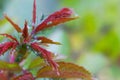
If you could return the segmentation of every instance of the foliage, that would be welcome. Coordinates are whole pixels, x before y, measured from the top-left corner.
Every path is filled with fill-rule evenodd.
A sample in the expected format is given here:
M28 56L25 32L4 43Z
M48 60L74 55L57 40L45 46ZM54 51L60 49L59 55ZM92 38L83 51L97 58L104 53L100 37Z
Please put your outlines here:
M46 66L42 68L42 69L38 71L37 76L38 77L45 77L60 78L80 78L88 80L91 80L91 74L82 67L79 66L72 63L60 62L58 62L59 66L59 69L60 75L55 74L55 72L51 70L53 69L49 66Z
M37 33L47 28L52 27L61 23L63 23L78 18L78 16L75 16L73 10L72 10L68 8L62 8L61 10L57 11L50 15L42 21L41 22L41 23L36 26L36 0L34 0L33 7L33 12L31 32L28 28L28 24L27 21L25 21L23 30L21 27L15 23L5 14L4 16L7 21L13 26L18 33L19 39L9 34L5 33L0 34L2 36L4 36L10 40L0 44L0 55L4 55L5 53L5 52L9 51L10 56L9 57L9 62L0 61L1 66L0 67L0 71L2 72L0 75L1 76L3 76L3 80L7 80L5 76L4 77L5 73L4 73L6 70L8 75L7 75L9 79L16 80L34 80L38 78L46 78L44 77L53 78L80 78L88 80L92 80L91 75L89 72L82 67L79 66L72 63L61 62L57 62L53 59L55 55L51 52L43 48L43 46L50 44L56 44L60 45L62 43L56 42L55 42L43 36L36 36ZM25 61L30 54L31 54L30 52L36 53L35 54L40 57L37 57L35 60L31 61L31 62L27 69L24 68L25 62ZM34 77L30 70L37 67L38 68L38 72ZM16 71L21 71L17 74L13 73ZM73 72L74 74L74 75L72 74ZM40 58L42 59L39 59ZM9 75L10 74L12 75Z

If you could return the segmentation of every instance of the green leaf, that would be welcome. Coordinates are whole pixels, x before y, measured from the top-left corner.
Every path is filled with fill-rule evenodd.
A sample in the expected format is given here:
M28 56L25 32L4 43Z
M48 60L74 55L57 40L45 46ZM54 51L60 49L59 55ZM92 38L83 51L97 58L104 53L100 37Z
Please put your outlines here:
M0 27L1 27L7 23L6 19L0 19Z
M4 61L0 61L0 70L1 70L14 71L14 72L21 71L22 70L20 66L18 65L20 64L14 63L9 63Z
M79 78L87 80L92 80L92 76L91 75L87 70L80 66L76 65L72 63L60 62L58 62L59 66L59 69L60 75L57 75L55 71L54 72L50 66L46 66L39 70L37 74L37 78L44 78L42 77L46 78L44 77L51 78Z
M38 67L46 65L45 64L44 60L39 57L38 57L34 59L30 64L28 68L29 69L35 68Z

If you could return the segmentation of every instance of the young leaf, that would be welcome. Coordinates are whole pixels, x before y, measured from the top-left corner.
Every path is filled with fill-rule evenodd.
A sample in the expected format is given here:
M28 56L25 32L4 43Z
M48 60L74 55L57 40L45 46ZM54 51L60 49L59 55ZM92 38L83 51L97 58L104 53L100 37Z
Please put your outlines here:
M18 44L15 42L6 42L2 44L0 44L0 55L2 55L8 50L14 46L12 45Z
M8 34L0 34L1 35L6 36L6 37L11 39L17 42L18 42L17 39L12 36Z
M41 40L41 43L53 44L57 44L60 45L62 43L56 42L55 42L45 37L37 37L37 40Z
M18 76L12 79L15 80L35 80L32 74L30 73L25 73L25 74Z
M14 63L10 63L3 61L0 60L0 70L5 70L10 71L17 72L22 70L20 66L18 65L20 64Z
M32 23L35 24L36 20L36 0L34 0L33 7L33 16Z
M72 20L77 18L79 16L75 16L74 12L70 9L68 8L64 8L60 10L55 12L49 16L47 16L49 17L45 19L42 23L37 26L34 32L35 33L36 33L46 28L54 26L59 24L62 23Z
M87 70L80 66L76 65L72 63L58 62L59 66L58 69L60 73L60 75L57 75L54 70L53 72L51 68L52 67L46 66L39 70L37 74L37 78L43 78L41 77L48 78L79 78L87 80L92 80L92 76L91 75Z
M22 33L22 35L25 39L28 38L29 33L28 32L27 22L25 21L24 27Z
M52 60L52 52L50 52L45 49L41 47L40 47L38 43L34 42L35 43L31 43L31 47L40 54L41 52L42 57L46 60L48 60L46 61L50 64L54 71L56 71L57 74L59 74L58 70L58 66L59 66L57 63Z
M16 24L6 15L3 16L12 24L12 25L16 30L18 32L22 32L21 28Z

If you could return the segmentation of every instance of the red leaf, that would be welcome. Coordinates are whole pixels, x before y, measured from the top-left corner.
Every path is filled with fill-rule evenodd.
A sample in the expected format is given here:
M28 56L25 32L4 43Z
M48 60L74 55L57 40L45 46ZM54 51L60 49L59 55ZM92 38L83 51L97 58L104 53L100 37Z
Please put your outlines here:
M33 16L32 23L35 24L36 20L36 0L34 0L33 7ZM34 25L33 24L33 26L34 26Z
M16 30L18 32L22 32L21 28L16 24L6 15L3 16L12 24L12 25Z
M31 47L36 51L42 54L42 57L47 60L48 64L49 63L53 69L54 70L55 70L57 74L59 74L58 70L58 66L59 66L57 63L52 60L52 53L44 49L37 44L39 43L31 43Z
M0 44L0 55L4 54L6 51L13 47L14 44L18 44L15 42L6 42L2 44Z
M26 73L24 74L16 77L12 80L35 80L32 74L30 73Z
M77 18L77 16L75 16L75 15L71 9L68 8L64 8L60 10L55 12L49 16L47 16L49 17L45 19L42 23L37 26L34 33L36 33L46 28L54 26L59 24L62 23L72 20Z
M56 71L52 71L52 68L48 66L46 66L39 70L37 74L37 78L81 78L87 80L92 80L92 76L91 75L87 70L80 66L76 65L72 63L59 62L56 64L59 64L58 71L59 69L60 75L58 75L54 72Z
M41 40L41 43L45 43L52 44L56 44L60 45L62 43L56 42L55 42L43 36L44 37L37 37L37 40Z
M27 22L25 20L24 28L22 32L22 37L23 35L24 39L27 39L29 35L28 31Z
M12 36L8 34L0 34L1 35L5 36L17 42L18 42L17 39Z

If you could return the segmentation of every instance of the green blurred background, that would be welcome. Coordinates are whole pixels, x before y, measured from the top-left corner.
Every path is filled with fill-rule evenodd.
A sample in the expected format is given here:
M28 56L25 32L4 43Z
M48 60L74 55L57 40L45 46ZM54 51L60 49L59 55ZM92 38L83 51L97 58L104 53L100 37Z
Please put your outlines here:
M58 58L66 58L63 60L67 61L72 62L85 67L86 69L90 71L97 80L120 80L120 21L120 0L37 0L37 22L39 25L42 14L43 15L47 16L51 13L64 7L66 7L73 8L79 17L79 19L63 24L59 25L59 27L56 27L40 32L39 35L43 35L48 37L54 40L54 41L58 41L62 43L62 45L60 46L52 45L47 49L61 56L58 56ZM22 27L25 20L27 20L30 24L32 16L32 6L33 0L0 0L0 33L6 32L7 33L11 33L13 36L17 32L13 33L14 29L13 28L7 21L3 19L3 15L4 13L11 17L17 23ZM0 37L0 41L2 41L5 39L2 37Z

